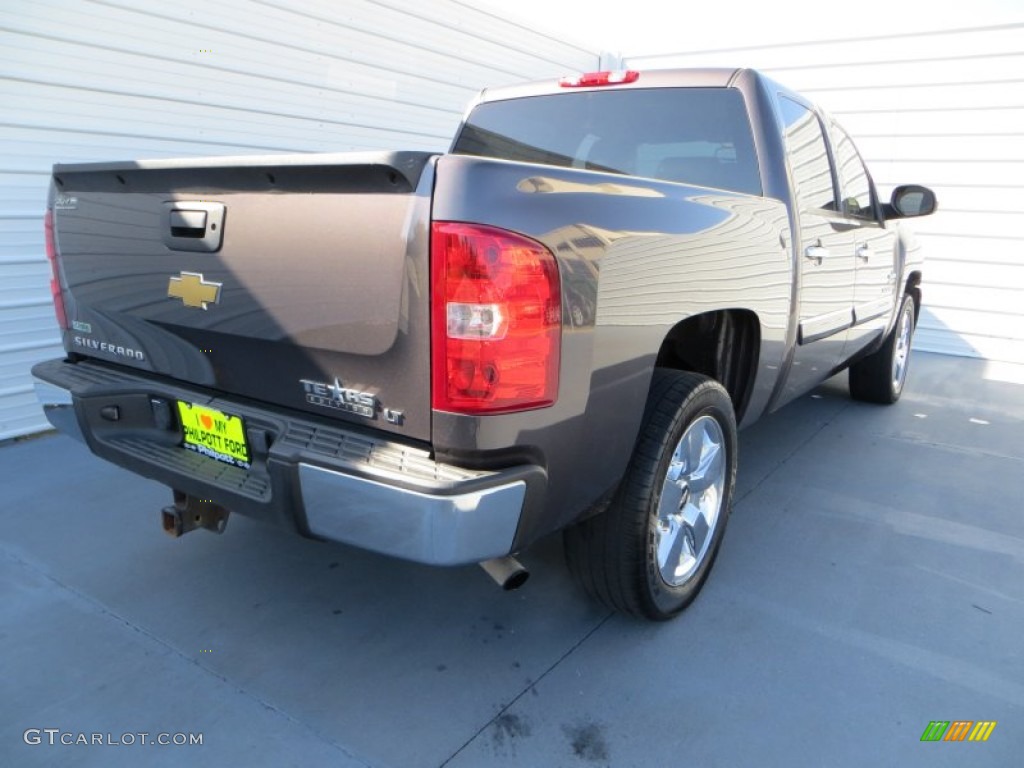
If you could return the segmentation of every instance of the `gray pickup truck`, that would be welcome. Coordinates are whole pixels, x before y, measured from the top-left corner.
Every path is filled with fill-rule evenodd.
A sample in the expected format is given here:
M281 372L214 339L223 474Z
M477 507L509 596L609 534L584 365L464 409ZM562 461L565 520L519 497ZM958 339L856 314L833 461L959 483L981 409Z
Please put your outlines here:
M598 73L484 92L468 112L447 155L410 152L198 159L55 166L45 226L54 300L67 355L33 368L39 398L52 425L83 440L96 455L173 488L173 503L161 511L164 528L174 536L199 527L222 532L230 510L306 535L434 565L480 563L506 588L527 576L513 554L562 529L569 567L587 592L617 610L654 619L668 619L690 604L709 574L726 527L737 473L737 431L849 366L851 395L881 404L897 401L904 384L923 277L918 248L894 220L933 212L936 198L925 186L900 186L883 204L852 141L839 125L802 97L753 70L706 70Z

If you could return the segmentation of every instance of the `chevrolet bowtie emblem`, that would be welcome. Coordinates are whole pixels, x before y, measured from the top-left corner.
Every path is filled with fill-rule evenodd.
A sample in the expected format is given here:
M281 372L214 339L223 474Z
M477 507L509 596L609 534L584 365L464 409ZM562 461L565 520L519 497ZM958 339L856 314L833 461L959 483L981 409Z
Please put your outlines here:
M167 293L168 297L181 299L186 307L200 308L206 310L209 303L217 304L219 301L222 284L220 283L206 281L201 273L182 271L178 277L171 276Z

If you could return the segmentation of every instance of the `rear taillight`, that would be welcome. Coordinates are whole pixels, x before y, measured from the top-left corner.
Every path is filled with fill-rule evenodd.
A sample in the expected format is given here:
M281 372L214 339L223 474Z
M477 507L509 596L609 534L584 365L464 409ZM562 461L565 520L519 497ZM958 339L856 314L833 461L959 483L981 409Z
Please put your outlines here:
M61 283L59 277L59 269L57 261L57 253L54 233L53 210L47 210L44 219L45 241L46 254L51 270L50 288L58 324L63 329L67 329L68 325L64 303Z
M640 73L634 70L619 70L615 71L605 71L566 76L559 80L559 85L563 87L590 87L625 84L634 82L639 79Z
M561 294L557 264L552 253L540 243L504 230L462 223L434 222L432 228L431 259L432 289L432 408L451 412L480 414L532 409L551 405L557 397L561 334Z

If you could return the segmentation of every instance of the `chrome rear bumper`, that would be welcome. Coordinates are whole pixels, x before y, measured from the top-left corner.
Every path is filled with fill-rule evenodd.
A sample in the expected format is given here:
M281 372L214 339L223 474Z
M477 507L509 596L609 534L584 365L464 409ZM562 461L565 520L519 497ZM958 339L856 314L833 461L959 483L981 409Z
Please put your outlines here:
M441 495L417 492L303 463L298 468L306 518L310 532L314 535L413 561L439 565L473 563L509 554L524 504L527 483L521 480L498 484L478 490Z
M183 386L89 363L72 364L57 360L37 365L33 371L37 396L52 426L86 443L95 454L122 467L238 513L283 524L307 536L336 541L412 561L435 565L462 565L502 557L512 551L524 507L539 502L546 486L546 473L539 466L523 465L494 471L469 469L435 461L428 450L381 436L350 430L344 424L313 421L304 416L202 395ZM254 442L251 468L230 466L181 448L180 424L153 419L150 403L159 401L165 405L174 401L207 402L213 407L242 417L247 426L265 438ZM118 408L119 419L105 420L101 414Z
M37 377L33 376L34 389L38 401L43 408L44 414L52 426L59 431L85 443L84 435L80 427L75 413L72 394L68 389L62 388Z

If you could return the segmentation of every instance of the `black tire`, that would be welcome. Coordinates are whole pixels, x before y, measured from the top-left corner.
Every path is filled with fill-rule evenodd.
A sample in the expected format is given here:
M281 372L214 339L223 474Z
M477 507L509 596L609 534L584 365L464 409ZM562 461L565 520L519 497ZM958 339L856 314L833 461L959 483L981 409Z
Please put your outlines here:
M892 404L898 401L903 391L909 366L911 346L915 325L916 313L914 301L910 295L904 295L896 322L880 348L873 353L850 366L849 371L849 384L851 396L855 399L878 404Z
M592 597L620 612L655 620L667 620L681 612L699 593L714 563L726 526L734 492L737 462L737 427L730 397L719 383L703 375L656 368L633 456L608 510L571 527L564 534L567 563L576 580ZM685 460L678 452L700 444L699 461ZM709 513L690 523L685 518L706 507ZM719 474L722 481L691 492ZM703 476L694 477L698 467L706 467ZM717 506L713 522L708 522L712 508ZM670 464L678 479L669 478ZM678 560L672 559L678 541ZM676 533L672 534L671 521L676 521ZM720 451L713 447L720 438ZM658 562L663 553L665 564Z

